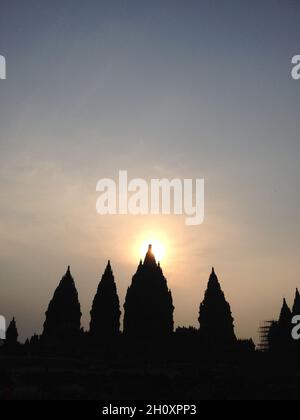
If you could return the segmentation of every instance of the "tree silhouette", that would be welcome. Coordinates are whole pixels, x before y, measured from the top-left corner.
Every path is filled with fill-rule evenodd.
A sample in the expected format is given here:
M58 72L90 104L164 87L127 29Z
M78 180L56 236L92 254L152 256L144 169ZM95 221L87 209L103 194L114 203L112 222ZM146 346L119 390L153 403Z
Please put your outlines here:
M226 300L214 270L212 269L204 299L200 306L199 316L200 330L202 341L209 348L215 351L221 351L229 349L236 344L236 337L234 331L234 321L229 304Z
M120 332L120 314L121 316L118 294L110 262L109 261L98 287L93 303L91 312L90 331L91 337L96 344L101 344L101 341L109 341L117 337Z
M173 330L173 313L174 309L173 305L171 292L168 288L167 283L159 263L157 263L152 251L152 247L150 244L143 264L141 261L136 273L133 277L131 285L127 291L124 307L125 311L124 318L124 335L129 338L147 340L153 340L159 338L166 338L172 334Z
M55 291L52 299L49 304L44 325L43 340L46 344L55 345L59 343L70 344L77 340L80 333L80 325L81 315L80 304L78 299L78 295L72 275L71 277L70 266Z

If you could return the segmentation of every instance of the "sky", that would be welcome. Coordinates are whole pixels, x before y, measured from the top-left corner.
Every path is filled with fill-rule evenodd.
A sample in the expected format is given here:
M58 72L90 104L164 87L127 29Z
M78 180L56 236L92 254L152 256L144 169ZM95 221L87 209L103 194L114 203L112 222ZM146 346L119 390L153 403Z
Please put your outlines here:
M299 234L300 194L298 190L300 141L300 82L291 78L291 58L300 53L299 0L229 0L225 2L212 0L138 0L65 0L46 2L35 0L2 0L0 8L0 52L7 60L7 80L0 80L0 311L9 321L15 315L21 340L35 333L41 333L47 306L69 264L77 286L83 314L82 325L88 328L91 303L107 261L111 259L122 307L127 288L139 262L141 245L149 238L159 239L167 250L162 265L173 295L175 326L198 326L198 312L213 265L234 315L237 335L241 338L253 337L257 342L257 331L261 321L277 318L284 296L292 304L295 288L300 286ZM130 178L205 178L205 222L200 226L188 227L181 216L100 216L96 213L97 181L103 178L116 178L120 170L127 170Z

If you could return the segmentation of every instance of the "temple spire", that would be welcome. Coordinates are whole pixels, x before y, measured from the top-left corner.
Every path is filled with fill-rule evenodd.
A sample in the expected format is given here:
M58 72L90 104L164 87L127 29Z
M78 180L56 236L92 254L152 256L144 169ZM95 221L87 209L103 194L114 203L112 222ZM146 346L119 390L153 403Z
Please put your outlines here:
M291 320L292 314L290 309L288 305L287 304L285 297L283 300L283 305L281 310L279 319L278 323L281 324L289 324Z
M110 261L108 261L106 268L100 282L95 296L90 314L91 314L90 329L90 334L95 344L100 345L104 345L117 337L120 331L120 315L121 315L116 285Z
M52 299L49 304L46 314L46 319L44 324L43 337L46 344L53 345L65 343L67 344L67 339L69 339L71 343L77 342L80 331L81 310L75 283L70 271L70 267L69 265L66 274L64 275L55 291Z
M268 337L270 351L275 352L283 353L290 352L293 346L293 342L291 334L291 330L292 324L291 325L292 315L291 310L287 304L286 299L283 299L283 304L281 309L279 318L278 322L273 322L270 329Z
M112 273L111 261L109 259L105 270L106 275L108 273Z
M18 336L18 332L15 318L13 318L7 329L6 336L6 344L10 346L13 346L17 344Z
M199 316L200 332L204 342L211 350L218 351L223 351L233 346L236 342L236 337L234 331L234 322L229 304L226 300L217 276L213 267L209 280L204 299L200 306Z
M294 302L292 312L293 316L300 315L300 296L298 288L296 290Z
M174 309L172 300L172 296L160 266L156 262L156 260L150 244L143 264L139 266L137 271L133 277L132 282L127 291L124 307L125 311L124 316L124 337L139 340L155 340L158 338L168 338L173 331L173 313Z
M151 244L150 244L148 248L148 251L145 257L144 264L144 265L148 265L157 266L156 260L154 255L153 252L153 248Z
M209 279L208 286L208 291L218 289L220 291L221 291L221 287L217 276L215 270L213 266L212 271Z

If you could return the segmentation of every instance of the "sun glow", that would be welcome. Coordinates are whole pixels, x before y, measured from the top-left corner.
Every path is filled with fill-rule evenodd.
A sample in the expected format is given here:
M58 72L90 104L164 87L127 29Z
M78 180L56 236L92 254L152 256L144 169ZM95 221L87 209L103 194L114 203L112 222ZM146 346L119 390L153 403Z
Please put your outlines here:
M152 245L152 252L154 255L157 262L161 262L165 266L170 258L172 257L172 246L170 240L170 234L168 234L166 229L153 228L144 228L142 225L138 233L135 234L134 240L132 240L132 244L131 253L134 264L136 264L137 260L141 260L144 261L146 255L149 249L149 245Z
M149 248L149 245L152 245L152 251L157 261L159 261L159 262L163 261L166 255L166 247L159 241L153 238L149 238L142 243L140 250L140 256L143 260Z

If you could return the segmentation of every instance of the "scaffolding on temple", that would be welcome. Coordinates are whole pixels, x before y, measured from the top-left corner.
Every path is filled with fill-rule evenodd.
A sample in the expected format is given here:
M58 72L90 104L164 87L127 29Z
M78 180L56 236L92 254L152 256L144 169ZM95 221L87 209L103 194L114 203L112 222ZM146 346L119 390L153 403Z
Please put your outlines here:
M274 322L275 321L265 321L263 322L262 322L259 328L259 335L260 341L257 348L259 352L268 352L269 350L269 335L270 329Z

